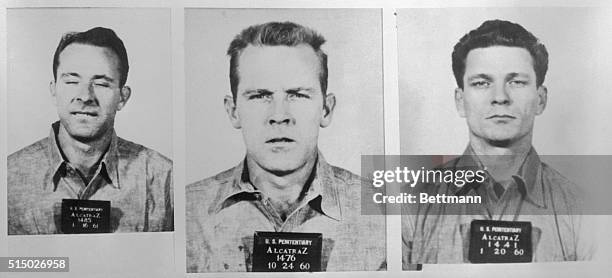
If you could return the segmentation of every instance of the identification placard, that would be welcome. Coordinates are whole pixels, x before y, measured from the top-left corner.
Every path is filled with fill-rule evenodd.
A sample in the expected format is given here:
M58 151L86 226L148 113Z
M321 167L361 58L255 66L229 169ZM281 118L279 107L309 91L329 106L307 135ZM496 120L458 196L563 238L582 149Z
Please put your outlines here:
M62 233L70 234L71 233L106 233L110 232L110 221L111 201L68 199L62 199L61 216L61 227Z
M253 264L252 271L257 272L314 272L321 271L322 233L294 233L272 232L258 232L254 233L253 254Z
M531 262L533 258L531 233L532 229L531 222L505 221L483 220L472 220L470 230L469 255L469 261L473 263L510 263Z

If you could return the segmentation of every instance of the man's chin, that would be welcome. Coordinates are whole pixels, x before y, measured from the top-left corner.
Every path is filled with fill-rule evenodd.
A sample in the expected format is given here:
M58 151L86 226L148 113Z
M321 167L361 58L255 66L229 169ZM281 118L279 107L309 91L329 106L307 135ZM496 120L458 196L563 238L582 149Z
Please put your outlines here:
M78 141L83 143L87 143L92 142L98 140L102 137L100 133L96 130L88 129L76 129L72 130L68 130L68 135L69 133L70 137Z
M68 136L79 142L86 143L92 142L98 140L108 134L110 134L109 131L112 130L112 125L110 126L96 122L88 121L76 121L73 119L67 118L69 119L60 119L60 126L64 129Z
M304 159L299 157L284 155L271 155L260 161L258 164L264 169L268 172L273 173L278 176L283 176L294 172L305 164Z
M489 139L486 141L490 144L489 145L496 147L505 148L511 146L513 142L513 140L509 139Z
M492 146L499 147L508 147L510 146L519 139L519 136L516 136L516 134L500 133L496 134L489 134L489 136L485 137L486 141Z
M278 176L282 176L287 175L294 172L300 167L299 163L292 162L288 162L284 163L281 161L275 161L272 163L266 163L266 165L262 165L265 170Z
M99 136L83 135L78 134L76 135L71 135L71 137L75 139L77 141L84 143L88 143L96 141L101 138Z

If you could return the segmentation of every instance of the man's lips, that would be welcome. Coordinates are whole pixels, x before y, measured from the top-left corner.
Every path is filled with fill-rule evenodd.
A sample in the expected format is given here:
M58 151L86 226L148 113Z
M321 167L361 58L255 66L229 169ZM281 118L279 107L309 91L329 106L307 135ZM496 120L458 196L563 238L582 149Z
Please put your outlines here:
M487 119L516 119L516 117L510 115L504 114L494 114L496 115L492 115L486 118Z
M296 141L292 139L287 137L275 137L277 138L272 138L266 141L266 143L292 143Z
M98 116L98 113L89 111L74 111L69 113L72 115L82 115L89 116L93 117Z

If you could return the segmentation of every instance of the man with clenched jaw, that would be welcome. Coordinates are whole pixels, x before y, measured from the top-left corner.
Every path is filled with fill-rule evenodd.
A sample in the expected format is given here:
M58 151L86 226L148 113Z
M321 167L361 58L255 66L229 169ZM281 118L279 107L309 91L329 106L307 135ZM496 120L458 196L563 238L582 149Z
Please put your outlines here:
M41 234L67 232L61 230L56 223L60 217L57 204L64 199L111 201L111 231L124 232L173 230L173 222L171 161L157 152L118 137L114 130L115 114L125 107L131 95L131 89L125 85L129 68L126 50L122 42L112 30L100 27L83 32L66 34L59 43L53 59L53 72L54 78L49 87L60 120L53 124L50 136L9 156L9 234ZM15 202L31 203L38 200L38 204L22 206Z
M305 44L294 46L249 46L242 50L238 67L240 78L235 98L229 96L224 100L227 111L233 126L241 130L247 150L246 161L251 181L270 201L283 220L298 203L298 199L306 181L311 173L317 159L317 142L319 127L326 127L330 124L336 97L332 94L324 94L319 80L320 64L314 49ZM260 66L265 63L265 67Z
M255 231L281 232L322 233L323 241L322 270L377 270L384 266L384 217L360 216L360 178L346 170L327 164L318 147L319 129L330 125L336 102L335 96L327 91L327 57L321 48L324 38L310 29L290 22L271 22L246 28L231 42L228 52L230 59L230 85L232 94L225 97L224 106L233 127L241 130L246 149L245 159L238 166L217 175L187 186L187 272L249 271L253 270L253 235Z
M84 44L73 43L69 45L59 54L55 80L50 85L50 90L55 102L60 119L57 137L60 149L69 161L86 177L91 177L95 172L94 166L108 147L112 136L115 113L123 108L132 93L129 87L121 84L119 69L119 58L114 52L106 48Z
M541 162L532 144L535 117L543 113L547 103L547 88L543 85L548 65L548 53L545 47L535 36L518 24L500 20L490 20L468 33L455 45L452 57L452 66L457 84L454 95L458 115L466 119L469 132L469 144L463 155L445 164L443 168L475 167L486 170L487 180L480 184L470 184L461 188L448 184L440 183L424 187L430 194L463 195L480 195L484 201L480 204L460 206L447 206L443 204L430 204L419 207L414 225L403 223L404 227L415 227L415 231L404 228L403 235L405 245L403 249L405 269L411 263L450 263L473 262L479 260L471 253L479 248L466 243L473 238L474 220L486 220L489 225L507 225L501 222L529 222L532 226L531 235L519 235L531 238L532 254L525 261L560 261L589 259L592 254L591 246L585 236L580 233L582 218L580 214L578 187L546 164ZM415 221L405 216L402 221Z

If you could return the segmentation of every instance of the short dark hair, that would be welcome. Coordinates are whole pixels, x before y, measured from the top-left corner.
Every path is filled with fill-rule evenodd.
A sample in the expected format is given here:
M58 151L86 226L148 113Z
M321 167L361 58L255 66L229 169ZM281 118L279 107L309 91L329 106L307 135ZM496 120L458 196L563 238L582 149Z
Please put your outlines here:
M297 46L301 44L308 44L313 48L320 63L319 79L322 93L326 96L328 74L327 61L327 56L320 47L325 43L325 38L311 29L292 22L268 22L268 23L251 26L241 31L231 42L227 52L230 57L230 64L229 73L231 90L234 101L236 101L237 92L239 81L239 58L246 47L250 45L257 46Z
M476 29L463 36L455 46L452 55L452 65L453 71L458 87L464 89L463 79L465 72L465 64L468 53L472 50L478 48L484 48L497 45L501 46L520 47L526 49L530 54L533 60L533 65L536 76L536 84L538 87L543 84L548 67L548 53L545 46L534 35L518 24L507 21L499 20L488 20L483 23Z
M54 79L57 80L57 69L59 65L59 57L62 51L69 45L74 43L83 44L107 48L113 51L117 56L119 60L119 68L120 78L119 83L120 87L124 86L127 80L129 66L126 48L121 40L112 29L100 27L96 27L84 32L70 32L63 35L56 49L53 59L53 71Z

